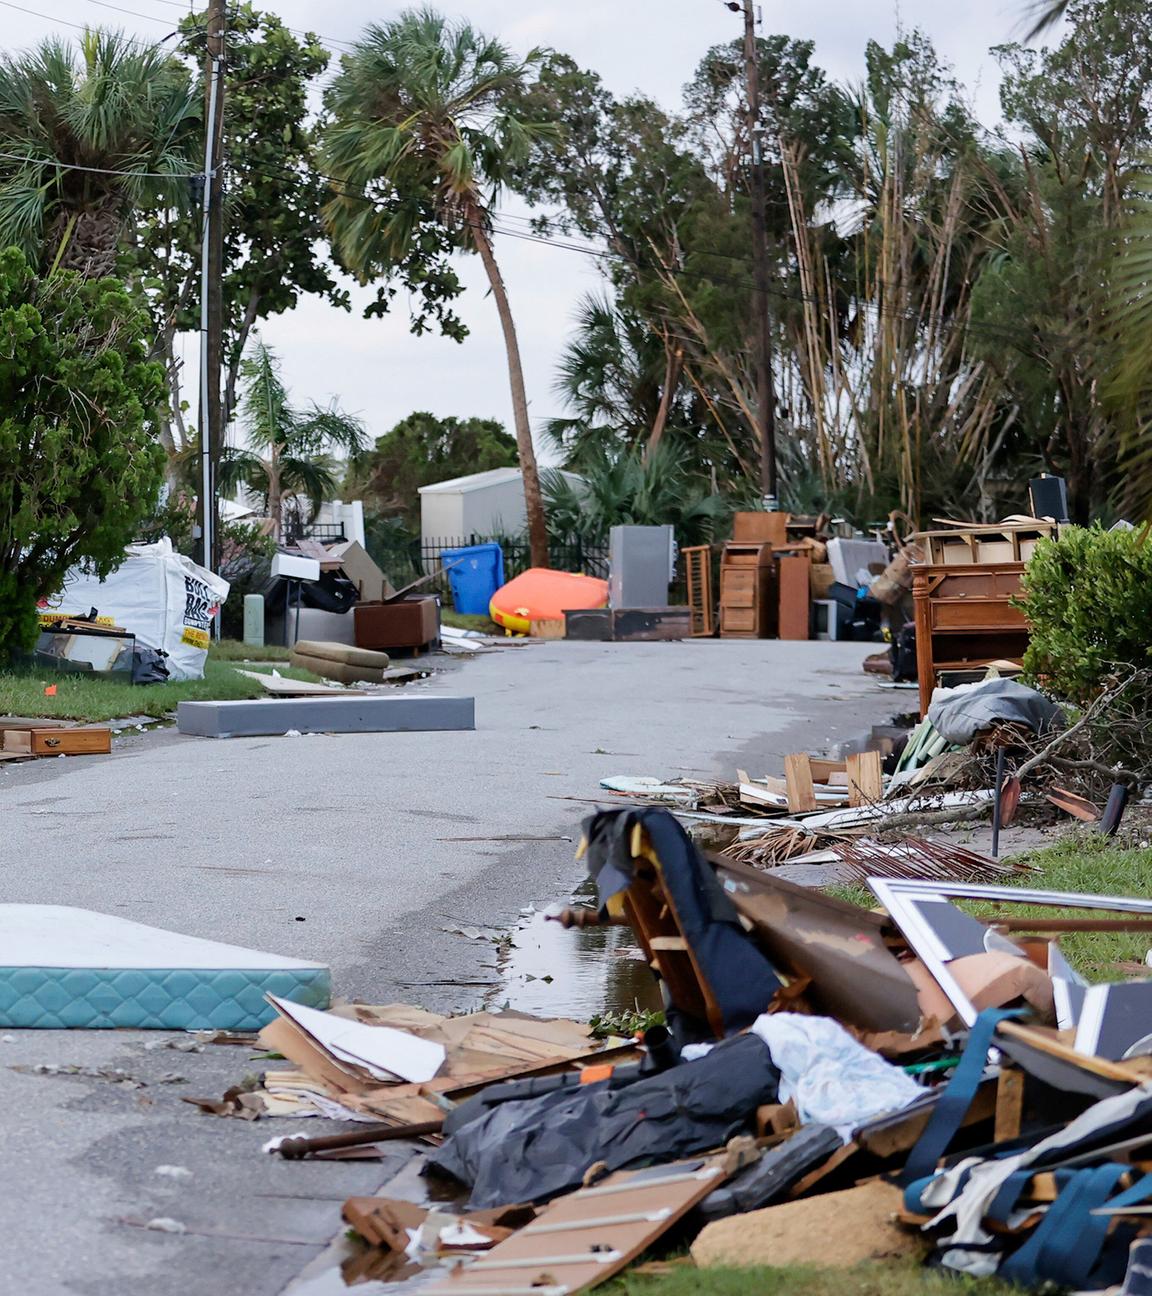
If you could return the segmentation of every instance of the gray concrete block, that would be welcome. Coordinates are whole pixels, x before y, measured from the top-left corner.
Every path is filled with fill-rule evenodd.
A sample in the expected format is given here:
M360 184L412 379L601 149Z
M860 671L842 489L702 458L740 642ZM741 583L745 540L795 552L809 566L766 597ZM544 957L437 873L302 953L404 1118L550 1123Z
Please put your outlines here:
M364 696L360 697L283 698L230 701L179 702L177 709L177 727L181 734L212 737L280 735L288 731L349 733L441 731L471 730L475 728L473 697L413 696Z

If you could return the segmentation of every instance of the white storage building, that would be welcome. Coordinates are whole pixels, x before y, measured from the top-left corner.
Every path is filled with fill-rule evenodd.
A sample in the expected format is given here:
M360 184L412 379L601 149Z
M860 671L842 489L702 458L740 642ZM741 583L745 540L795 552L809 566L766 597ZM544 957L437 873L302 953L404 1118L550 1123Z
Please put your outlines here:
M526 517L520 468L507 467L489 470L419 487L423 544L468 543L471 537L516 536L525 529ZM576 474L564 473L574 484L582 480Z

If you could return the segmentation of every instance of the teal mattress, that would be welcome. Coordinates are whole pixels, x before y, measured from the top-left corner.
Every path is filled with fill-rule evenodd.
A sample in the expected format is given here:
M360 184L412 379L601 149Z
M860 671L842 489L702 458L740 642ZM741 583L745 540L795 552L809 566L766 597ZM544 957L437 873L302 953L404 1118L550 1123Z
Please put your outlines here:
M264 997L269 993L313 1008L328 1008L330 999L329 967L154 928L115 916L65 906L0 904L0 1028L104 1029L119 1028L253 1031L277 1015Z

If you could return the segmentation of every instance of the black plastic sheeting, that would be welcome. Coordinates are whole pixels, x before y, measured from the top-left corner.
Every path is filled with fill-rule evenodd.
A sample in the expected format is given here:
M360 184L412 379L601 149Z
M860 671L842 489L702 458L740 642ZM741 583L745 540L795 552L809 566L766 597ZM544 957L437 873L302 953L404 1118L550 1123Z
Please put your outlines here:
M457 1109L446 1124L446 1142L429 1153L425 1165L472 1187L469 1208L484 1209L511 1204L546 1201L580 1186L589 1167L603 1162L606 1172L666 1163L723 1145L731 1138L750 1129L758 1106L776 1101L779 1077L766 1046L756 1036L744 1035L718 1045L704 1057L615 1090L604 1081L527 1100L505 1102L469 1121L466 1108ZM484 1113L479 1105L471 1112Z

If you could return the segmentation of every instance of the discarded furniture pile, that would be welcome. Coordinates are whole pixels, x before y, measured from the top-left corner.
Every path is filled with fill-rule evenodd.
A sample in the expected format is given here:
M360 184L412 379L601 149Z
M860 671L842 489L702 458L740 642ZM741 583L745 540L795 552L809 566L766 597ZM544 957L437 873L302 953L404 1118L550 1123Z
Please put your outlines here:
M1085 1291L1121 1281L1129 1264L1144 1264L1152 1163L1152 981L1086 985L1063 950L1067 933L1152 930L1152 901L950 881L910 846L904 875L869 879L876 907L859 907L697 848L670 810L644 808L600 811L585 822L582 847L596 902L552 915L566 926L628 925L661 991L665 1020L634 1040L594 1041L582 1025L489 1011L447 1018L404 1005L347 1005L326 1013L270 994L274 1015L259 1044L288 1061L221 1098L189 1099L212 1114L248 1119L310 1115L360 1122L349 1133L276 1136L264 1149L287 1159L379 1156L398 1140L419 1140L421 1174L458 1191L454 1203L417 1204L396 1191L346 1200L343 1217L363 1244L348 1260L358 1276L421 1274L420 1290L440 1296L581 1291L600 1284L661 1242L689 1243L695 1265L847 1264L897 1255L922 1257L957 1273L996 1274L1028 1288L1053 1283Z
M252 628L259 641L267 638L290 649L302 642L338 645L383 654L400 652L421 653L440 646L442 638L454 639L454 632L441 630L439 597L421 588L439 578L439 570L426 574L398 590L358 541L345 541L328 545L304 538L275 555L271 574L259 594L248 596L252 603L246 614L260 624Z
M1025 566L1040 539L1057 535L1057 524L1048 520L1014 516L997 525L948 524L947 528L924 532L914 538L923 548L924 561L912 566L917 667L921 715L927 714L935 688L979 680L990 665L996 664L1002 673L1019 672L1028 643L1028 626L1024 610L1018 605Z

